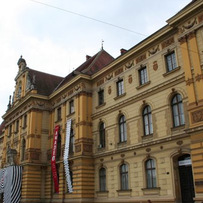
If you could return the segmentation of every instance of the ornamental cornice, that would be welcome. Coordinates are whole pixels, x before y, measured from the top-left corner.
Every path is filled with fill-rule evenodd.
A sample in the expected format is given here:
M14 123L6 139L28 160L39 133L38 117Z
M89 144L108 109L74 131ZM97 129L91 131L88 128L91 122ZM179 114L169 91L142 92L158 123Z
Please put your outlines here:
M175 144L175 141L185 138L190 137L190 135L185 132L181 133L174 136L166 137L167 138L162 138L158 139L150 140L150 142L141 143L130 145L130 146L128 145L119 149L110 150L106 151L102 151L102 153L96 152L98 153L94 153L94 158L98 158L106 156L111 156L113 155L127 152L132 151L138 150L142 148L147 148L147 147L159 144L160 146L162 143L164 144L168 142L174 141Z
M48 101L43 100L39 99L39 100L35 98L35 99L30 100L32 101L27 100L27 103L24 103L18 106L18 108L11 108L8 113L4 115L4 118L6 122L6 126L7 126L11 123L24 115L28 112L32 110L36 111L40 110L40 111L44 110L49 111L51 110L51 106Z
M3 115L3 119L5 120L11 115L15 113L13 112L20 111L18 112L24 111L22 110L28 107L30 107L31 104L33 99L34 100L35 100L47 102L48 101L48 97L47 96L43 96L34 94L30 94L25 97L19 102L15 105L11 106L11 108Z

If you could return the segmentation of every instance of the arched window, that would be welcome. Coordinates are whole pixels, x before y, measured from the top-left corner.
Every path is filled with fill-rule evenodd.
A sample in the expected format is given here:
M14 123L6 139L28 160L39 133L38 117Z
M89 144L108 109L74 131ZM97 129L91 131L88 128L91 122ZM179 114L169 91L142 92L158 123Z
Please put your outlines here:
M72 154L74 153L74 140L75 140L74 136L74 132L72 127L71 126L70 134L70 138L69 149L69 153Z
M125 117L123 114L121 117L120 115L119 122L119 134L120 142L124 142L127 141L127 137L126 122Z
M100 191L106 191L106 169L102 167L99 171L99 182L100 186L99 184L100 187L100 189L99 187Z
M149 105L147 106L143 109L143 121L144 131L144 135L148 135L153 134L153 130L152 119L151 109Z
M153 159L149 159L145 162L146 178L146 182L147 188L155 188L157 187L156 178L156 172L155 161Z
M99 135L100 143L99 147L102 148L106 147L105 146L105 125L102 121L99 126Z
M126 164L122 164L120 167L120 176L121 190L128 190L128 166Z
M180 94L176 94L172 99L171 104L172 108L173 122L174 127L180 126L185 124L184 111L183 107L182 98Z
M25 159L25 154L26 146L26 142L24 138L22 140L22 149L21 153L22 151L21 157L21 161L24 161Z

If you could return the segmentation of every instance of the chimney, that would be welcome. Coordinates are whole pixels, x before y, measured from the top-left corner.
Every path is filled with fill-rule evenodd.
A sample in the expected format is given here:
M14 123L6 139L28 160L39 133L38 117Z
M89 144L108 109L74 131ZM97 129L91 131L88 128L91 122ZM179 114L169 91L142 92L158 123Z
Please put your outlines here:
M127 52L127 50L122 48L121 50L120 48L120 51L121 55L122 55Z
M90 59L91 57L92 56L86 55L86 61Z

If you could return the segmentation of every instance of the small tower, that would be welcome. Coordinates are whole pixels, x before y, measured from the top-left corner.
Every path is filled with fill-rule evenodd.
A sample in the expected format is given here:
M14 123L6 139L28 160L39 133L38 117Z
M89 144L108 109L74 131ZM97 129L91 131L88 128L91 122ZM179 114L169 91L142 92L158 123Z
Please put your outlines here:
M18 100L24 96L25 96L25 87L27 76L26 78L26 73L25 73L28 68L27 69L27 65L25 59L22 58L22 54L17 63L19 69L18 70L17 76L15 78L16 84L14 96L14 102Z
M17 64L19 68L19 73L23 71L26 67L27 65L25 59L22 58L22 54L17 63Z

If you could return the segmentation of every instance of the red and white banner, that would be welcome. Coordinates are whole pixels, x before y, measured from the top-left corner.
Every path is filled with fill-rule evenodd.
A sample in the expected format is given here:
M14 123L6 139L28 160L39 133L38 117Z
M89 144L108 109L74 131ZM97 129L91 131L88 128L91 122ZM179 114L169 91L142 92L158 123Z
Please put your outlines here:
M71 179L70 174L68 159L69 159L69 150L70 140L71 124L71 119L70 119L68 120L67 121L66 136L66 140L64 154L64 165L66 177L67 184L69 192L72 193L73 191Z
M51 162L52 174L54 182L55 192L58 193L59 193L59 185L57 172L56 165L56 161L57 145L58 137L60 126L58 125L56 126L55 127L53 141L52 155Z

